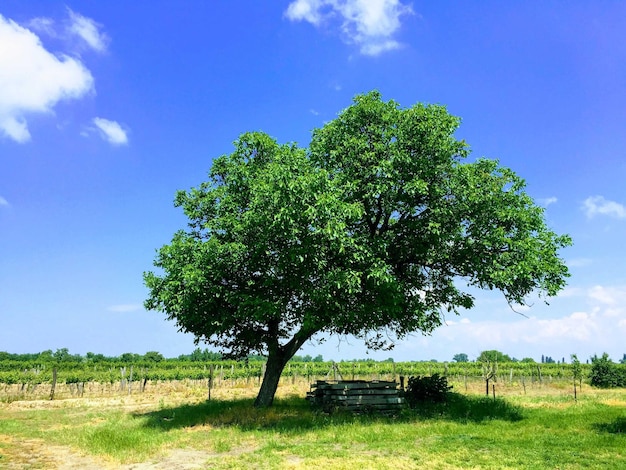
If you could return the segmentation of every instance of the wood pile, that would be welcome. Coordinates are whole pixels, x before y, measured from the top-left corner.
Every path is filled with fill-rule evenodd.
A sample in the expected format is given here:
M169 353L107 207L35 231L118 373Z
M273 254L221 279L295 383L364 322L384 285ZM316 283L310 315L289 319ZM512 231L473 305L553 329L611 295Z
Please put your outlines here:
M367 381L361 380L343 381L327 381L319 380L311 386L311 390L307 394L307 400L313 405L319 407L325 411L330 412L343 409L359 413L366 412L397 413L404 405L404 398L402 397L395 381Z

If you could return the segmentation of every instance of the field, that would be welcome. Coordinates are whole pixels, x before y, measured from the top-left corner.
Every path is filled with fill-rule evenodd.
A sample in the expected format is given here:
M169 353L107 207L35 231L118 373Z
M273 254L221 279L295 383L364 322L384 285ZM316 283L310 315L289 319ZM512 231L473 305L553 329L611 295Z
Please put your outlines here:
M41 399L36 391L26 399L15 399L15 389L5 386L0 402L0 468L7 469L237 469L241 468L294 469L317 468L348 469L401 469L422 468L445 469L524 468L587 469L626 468L626 389L598 390L584 385L575 402L571 383L565 381L520 383L501 380L496 385L496 396L484 397L484 383L480 380L451 380L455 392L447 404L408 409L393 417L339 413L330 415L312 410L304 399L309 383L306 378L286 377L281 383L274 408L258 410L251 406L258 384L246 379L225 381L212 389L211 401L207 401L206 381L190 380L153 383L142 392L114 387L86 385L80 398L70 384L59 388L55 400Z

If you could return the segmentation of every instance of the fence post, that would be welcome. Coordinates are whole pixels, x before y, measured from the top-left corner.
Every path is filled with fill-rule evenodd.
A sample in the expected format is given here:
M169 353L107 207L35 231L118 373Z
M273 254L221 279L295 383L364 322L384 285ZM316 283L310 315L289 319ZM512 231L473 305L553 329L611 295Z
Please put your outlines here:
M207 400L210 401L211 399L211 393L213 378L214 366L212 363L209 367L208 389L208 396Z
M131 395L132 386L133 374L133 367L131 364L130 369L130 373L128 383L128 395Z
M50 396L50 400L53 400L54 398L55 389L57 380L57 369L55 366L53 369L53 373L51 389Z

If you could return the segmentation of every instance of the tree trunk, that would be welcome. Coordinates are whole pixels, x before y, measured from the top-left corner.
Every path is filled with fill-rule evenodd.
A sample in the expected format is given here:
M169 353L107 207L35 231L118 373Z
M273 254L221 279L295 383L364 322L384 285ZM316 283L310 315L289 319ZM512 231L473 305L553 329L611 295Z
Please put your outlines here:
M262 383L258 394L253 406L257 407L268 407L272 405L281 375L287 363L299 349L315 332L315 330L302 328L289 342L282 346L279 345L277 335L272 343L268 345L268 358ZM277 323L273 326L276 330Z
M291 358L285 355L282 351L278 350L269 354L263 379L259 392L255 400L254 405L256 407L268 407L272 405L281 375L287 362Z

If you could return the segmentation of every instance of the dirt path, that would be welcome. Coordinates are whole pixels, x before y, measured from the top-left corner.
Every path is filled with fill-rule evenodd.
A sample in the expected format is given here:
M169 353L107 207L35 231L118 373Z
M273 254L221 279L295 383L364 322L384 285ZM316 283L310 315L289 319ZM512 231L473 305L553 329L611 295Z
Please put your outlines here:
M0 435L0 469L15 470L55 469L60 470L110 470L114 469L125 470L191 470L207 468L207 462L213 455L206 452L190 449L174 449L158 460L122 465L100 460L96 457L79 453L69 447L56 445L51 445L40 439L32 439L20 440L4 435Z
M46 444L42 439L19 439L4 435L0 435L0 456L0 468L11 470L50 469L77 470L88 469L101 470L115 468L98 461L93 457L76 453L69 447Z

